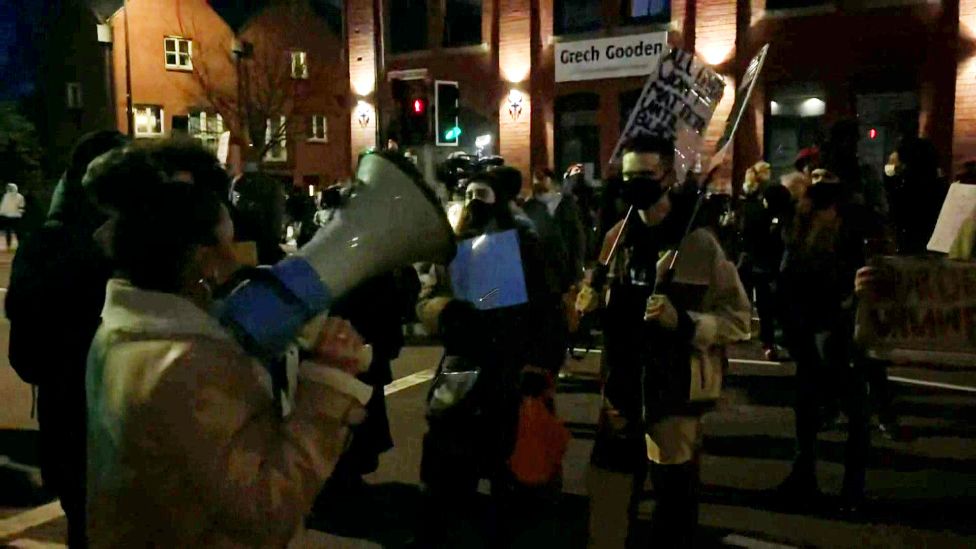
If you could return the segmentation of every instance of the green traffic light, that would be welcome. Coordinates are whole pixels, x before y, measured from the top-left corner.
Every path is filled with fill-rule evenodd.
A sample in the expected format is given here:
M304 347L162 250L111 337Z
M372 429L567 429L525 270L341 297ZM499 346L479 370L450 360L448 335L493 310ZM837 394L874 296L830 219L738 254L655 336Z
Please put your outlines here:
M449 130L445 133L445 141L453 141L458 139L462 133L462 131L459 127L455 126Z

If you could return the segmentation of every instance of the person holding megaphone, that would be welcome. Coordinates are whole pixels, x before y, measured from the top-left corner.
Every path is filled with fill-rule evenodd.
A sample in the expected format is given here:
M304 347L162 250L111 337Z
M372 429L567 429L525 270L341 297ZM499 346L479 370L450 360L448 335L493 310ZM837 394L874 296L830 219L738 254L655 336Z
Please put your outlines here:
M101 326L91 347L87 376L89 439L87 533L92 547L173 546L283 546L300 542L302 520L346 446L350 426L362 421L372 389L353 378L370 361L360 336L342 319L316 317L353 286L394 264L426 259L444 261L453 251L450 240L435 238L447 222L412 174L381 158L366 162L344 211L318 234L314 243L286 265L262 269L224 291L239 265L233 244L233 225L225 201L217 193L172 174L144 151L127 150L99 160L101 177L128 177L138 189L112 214L110 231L104 232L118 276L109 282ZM309 360L300 365L295 389L288 394L288 413L283 413L276 386L279 357L297 340L303 341ZM406 232L411 225L427 231L436 243L411 248L389 238L390 231ZM382 220L365 227L356 222L378 214ZM213 297L226 295L222 305Z

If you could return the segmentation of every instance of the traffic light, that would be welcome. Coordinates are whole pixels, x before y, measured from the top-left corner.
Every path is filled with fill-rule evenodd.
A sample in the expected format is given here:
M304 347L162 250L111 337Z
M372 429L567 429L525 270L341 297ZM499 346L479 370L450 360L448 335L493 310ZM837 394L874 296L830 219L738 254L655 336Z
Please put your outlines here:
M441 146L457 146L462 132L459 119L459 88L457 82L436 81L435 86L435 125L436 145Z
M426 79L393 79L392 84L393 95L400 108L400 115L399 119L400 129L399 141L403 145L421 145L430 142L429 97L429 87Z

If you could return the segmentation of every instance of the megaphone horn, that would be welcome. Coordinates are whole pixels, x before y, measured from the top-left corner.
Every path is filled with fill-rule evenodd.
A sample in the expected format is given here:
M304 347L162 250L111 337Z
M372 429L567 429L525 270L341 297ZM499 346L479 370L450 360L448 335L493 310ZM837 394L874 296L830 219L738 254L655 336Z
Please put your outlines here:
M433 192L412 165L402 165L378 152L364 156L348 199L335 214L297 254L272 267L268 276L255 278L240 286L219 306L218 317L250 352L264 358L276 357L294 340L306 322L330 307L333 301L367 279L388 272L397 267L418 262L449 263L455 252L454 235L445 213Z

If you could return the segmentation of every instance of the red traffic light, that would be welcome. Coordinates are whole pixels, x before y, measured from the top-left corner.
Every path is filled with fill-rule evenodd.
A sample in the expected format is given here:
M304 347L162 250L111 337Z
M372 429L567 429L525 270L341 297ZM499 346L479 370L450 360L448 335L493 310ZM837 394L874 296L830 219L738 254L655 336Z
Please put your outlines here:
M424 101L421 99L415 99L413 102L413 114L424 114L426 106Z
M878 133L877 129L873 128L872 128L868 131L868 135L869 139L873 140L877 138L878 134Z

